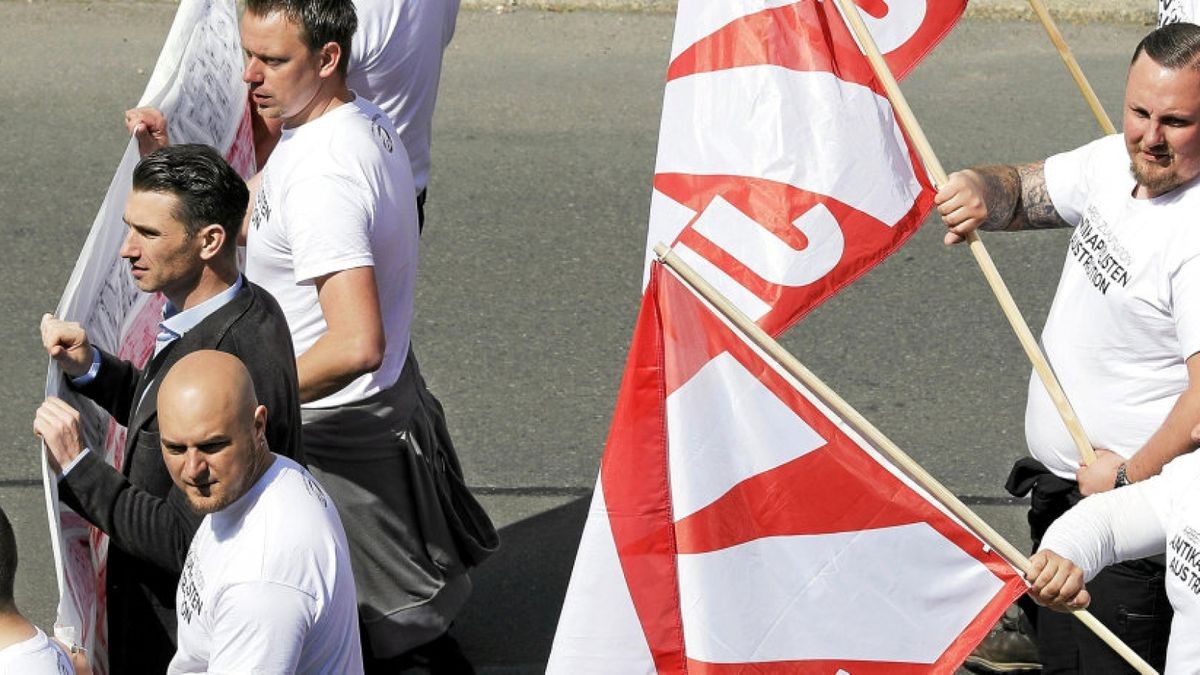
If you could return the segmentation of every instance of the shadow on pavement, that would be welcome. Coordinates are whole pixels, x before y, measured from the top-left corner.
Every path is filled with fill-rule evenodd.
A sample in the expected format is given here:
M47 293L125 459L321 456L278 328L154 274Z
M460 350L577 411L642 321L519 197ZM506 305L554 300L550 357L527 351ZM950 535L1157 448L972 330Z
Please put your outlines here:
M477 670L490 675L544 672L590 501L590 496L576 499L566 504L502 528L500 550L471 574L474 586L471 599L456 623L453 632Z

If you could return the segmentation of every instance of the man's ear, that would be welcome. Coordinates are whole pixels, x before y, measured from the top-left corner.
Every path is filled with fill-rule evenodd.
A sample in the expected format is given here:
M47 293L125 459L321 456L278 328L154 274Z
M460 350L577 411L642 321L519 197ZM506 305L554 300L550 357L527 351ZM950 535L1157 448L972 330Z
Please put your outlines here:
M196 235L200 240L201 245L200 252L201 259L205 261L211 260L219 254L224 246L226 240L227 234L224 227L218 224L209 224L202 228Z
M336 42L331 41L322 46L320 53L320 62L319 77L324 78L331 77L337 70L342 59L346 58L350 55L343 53L340 45Z
M267 447L266 436L267 418L268 412L266 406L259 404L254 411L254 432L256 440L260 443L262 447Z

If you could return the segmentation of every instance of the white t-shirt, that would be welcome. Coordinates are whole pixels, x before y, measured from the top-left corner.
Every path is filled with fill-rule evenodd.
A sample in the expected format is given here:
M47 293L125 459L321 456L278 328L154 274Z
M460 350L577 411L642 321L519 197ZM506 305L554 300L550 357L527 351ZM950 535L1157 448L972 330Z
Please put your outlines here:
M1049 549L1080 565L1088 581L1105 567L1116 562L1165 553L1167 562L1166 591L1175 612L1168 646L1166 674L1200 672L1200 607L1200 455L1194 452L1169 462L1160 475L1119 489L1097 494L1085 499L1053 523L1042 540L1041 549Z
M264 288L278 301L289 323L296 355L301 356L328 330L314 284L318 277L354 268L373 265L381 307L387 349L380 369L361 376L336 393L303 405L307 408L328 408L360 401L396 383L408 351L418 250L418 234L415 198L407 155L386 115L361 96L297 128L286 129L262 172L248 231L246 277Z
M1200 13L1200 0L1159 0L1159 27L1174 23L1183 22L1196 23Z
M230 506L203 519L189 549L177 592L178 648L167 673L358 674L363 672L354 581L344 531L333 502L310 474L290 459L275 455L272 465L249 491Z
M38 627L36 635L24 641L13 644L0 650L0 675L73 675L75 671L67 654L58 643L51 639Z
M1076 150L1049 158L1045 164L1046 185L1057 212L1074 227L1060 281L1042 336L1045 353L1093 446L1129 457L1139 449L1159 427L1188 382L1185 360L1200 348L1200 194L1195 181L1152 200L1133 199L1134 184L1122 135L1118 134L1098 140ZM1030 378L1025 424L1030 454L1062 478L1074 479L1080 456L1039 378Z
M349 88L379 106L392 120L409 155L416 192L426 188L430 163L431 126L438 89L443 53L454 33L460 0L354 0L358 18L358 28L352 39L347 81Z

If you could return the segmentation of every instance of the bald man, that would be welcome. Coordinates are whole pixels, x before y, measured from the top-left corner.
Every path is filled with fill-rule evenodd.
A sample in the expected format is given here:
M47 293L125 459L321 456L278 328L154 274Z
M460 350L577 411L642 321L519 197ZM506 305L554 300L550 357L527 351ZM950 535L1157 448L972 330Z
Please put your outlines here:
M234 673L362 674L362 663L354 583L343 526L325 490L298 464L269 450L266 439L268 409L258 403L250 376L242 362L228 353L204 350L186 355L169 370L158 392L157 404L163 460L173 481L202 520L189 549L177 592L178 648L167 673Z

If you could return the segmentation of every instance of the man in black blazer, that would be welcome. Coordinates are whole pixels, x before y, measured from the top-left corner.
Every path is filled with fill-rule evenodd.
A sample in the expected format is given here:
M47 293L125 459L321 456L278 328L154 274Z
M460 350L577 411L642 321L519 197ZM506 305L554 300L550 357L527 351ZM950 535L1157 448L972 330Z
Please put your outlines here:
M61 399L49 397L37 412L34 431L45 440L51 466L60 474L60 499L111 537L106 580L110 662L112 673L164 673L175 650L175 591L189 545L200 520L174 485L165 467L159 445L156 403L158 385L172 364L194 350L213 349L237 355L247 366L259 400L271 411L267 431L268 447L278 454L295 457L301 448L298 385L290 331L280 307L268 293L239 275L235 243L249 199L245 183L213 149L198 145L177 145L149 154L136 166L124 218L130 229L121 250L141 291L163 293L167 299L153 357L143 370L91 346L82 326L45 315L41 325L43 344L65 373L71 388L93 400L129 429L120 472L83 446L78 412Z

